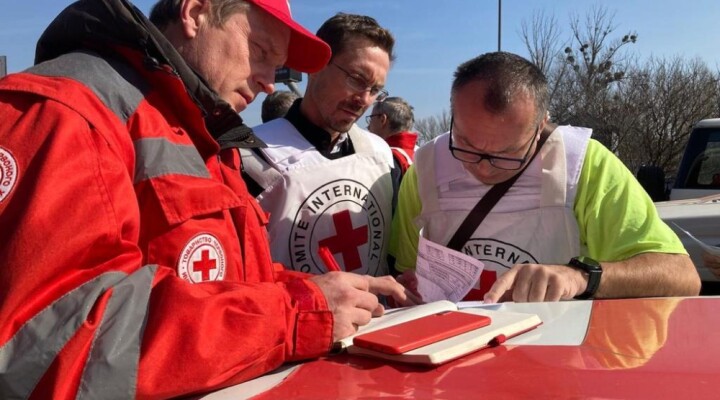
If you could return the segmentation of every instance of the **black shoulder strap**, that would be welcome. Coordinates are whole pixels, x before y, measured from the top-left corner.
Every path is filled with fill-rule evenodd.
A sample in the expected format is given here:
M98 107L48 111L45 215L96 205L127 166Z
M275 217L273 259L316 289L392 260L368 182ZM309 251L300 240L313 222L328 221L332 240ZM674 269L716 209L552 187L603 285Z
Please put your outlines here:
M515 182L521 176L537 155L545 142L552 131L544 130L541 134L535 151L530 159L520 172L507 181L494 185L480 200L470 212L448 243L446 247L459 251L466 242L500 199Z

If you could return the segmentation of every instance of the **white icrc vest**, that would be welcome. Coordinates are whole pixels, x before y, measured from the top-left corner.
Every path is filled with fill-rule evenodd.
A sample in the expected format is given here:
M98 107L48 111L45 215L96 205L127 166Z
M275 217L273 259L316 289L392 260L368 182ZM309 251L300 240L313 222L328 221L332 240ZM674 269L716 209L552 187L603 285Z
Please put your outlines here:
M280 118L252 129L269 147L261 149L265 157L264 161L251 152L241 149L245 171L266 190L256 197L264 210L270 213L268 229L273 260L294 270L318 274L326 272L326 266L318 255L319 245L327 246L343 270L360 274L379 276L389 274L386 258L392 209L393 188L390 173L393 161L389 146L380 138L353 125L348 134L356 153L333 161L324 157L295 128L288 120Z
M513 185L498 202L462 248L463 252L484 262L485 266L479 282L465 299L481 299L497 278L517 263L565 264L573 257L581 254L578 225L573 210L577 186L591 132L591 129L560 126L550 135L537 156ZM482 184L463 168L461 162L453 158L449 150L448 134L443 134L416 152L415 164L422 210L416 221L424 237L434 242L446 245L470 211L492 186Z

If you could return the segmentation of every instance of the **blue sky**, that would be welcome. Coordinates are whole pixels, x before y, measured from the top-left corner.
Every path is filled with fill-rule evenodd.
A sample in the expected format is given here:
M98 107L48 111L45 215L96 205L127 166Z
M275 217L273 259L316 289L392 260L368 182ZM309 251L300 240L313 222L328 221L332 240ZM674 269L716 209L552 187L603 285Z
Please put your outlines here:
M461 63L484 52L497 50L498 0L290 0L294 17L311 31L315 31L326 19L340 11L373 16L395 34L397 59L388 75L387 88L392 95L404 97L415 107L416 119L436 115L449 108L449 91L453 70ZM534 11L543 11L556 17L565 37L569 37L569 20L571 15L578 15L583 19L587 11L600 3L615 15L616 34L621 35L631 30L638 32L639 40L629 50L641 58L680 56L686 58L701 57L714 71L720 67L720 2L716 0L693 0L689 1L667 0L608 0L602 1L574 0L503 0L502 5L502 49L528 56L520 37L521 21L530 21ZM48 0L10 1L5 2L0 18L0 55L8 56L8 72L17 72L32 65L35 43L46 26L70 1ZM241 115L251 126L260 122L259 113L262 95ZM137 0L133 2L146 14L155 0ZM287 89L283 84L278 89Z

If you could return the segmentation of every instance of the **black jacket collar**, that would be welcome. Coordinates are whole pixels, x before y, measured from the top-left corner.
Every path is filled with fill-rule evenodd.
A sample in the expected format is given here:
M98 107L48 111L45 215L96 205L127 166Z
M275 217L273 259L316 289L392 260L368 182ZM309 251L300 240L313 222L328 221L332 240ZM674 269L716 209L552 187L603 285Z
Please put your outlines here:
M35 62L36 64L76 50L87 49L98 52L113 46L125 46L141 51L145 56L145 65L149 68L157 68L163 65L169 66L182 80L190 96L204 114L206 127L212 136L220 143L221 147L258 147L264 145L244 123L242 119L228 103L224 101L210 88L205 80L191 69L159 30L134 6L125 0L82 0L69 5L45 30L37 44Z

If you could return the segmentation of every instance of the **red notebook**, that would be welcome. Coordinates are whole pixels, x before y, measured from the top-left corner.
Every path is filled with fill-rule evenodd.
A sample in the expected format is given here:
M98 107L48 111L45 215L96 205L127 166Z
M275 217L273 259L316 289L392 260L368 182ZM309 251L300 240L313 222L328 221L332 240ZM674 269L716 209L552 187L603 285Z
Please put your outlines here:
M473 330L490 325L491 319L486 316L457 311L444 311L360 335L353 338L353 345L389 354L400 354Z
M384 316L373 319L370 324L360 328L358 333L337 343L339 347L346 349L348 353L406 363L430 365L439 365L487 347L500 344L508 339L538 327L542 322L536 314L489 310L482 308L469 308L458 310L454 303L447 301L439 301L422 305L400 309L390 309ZM401 345L409 343L417 344L418 340L408 338L388 339L387 333L382 335L385 346L380 351L353 343L354 338L367 335L365 341L370 333L408 322L421 319L428 321L427 317L445 311L453 311L489 318L490 324L451 336L445 332L446 339L437 337L430 343L410 350L406 350L399 354L392 354L386 350L390 348L394 351L401 349ZM431 336L426 331L418 336L426 338ZM396 329L411 334L405 326Z

